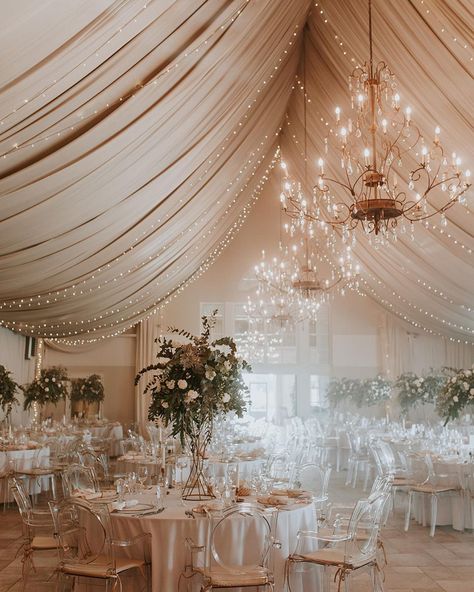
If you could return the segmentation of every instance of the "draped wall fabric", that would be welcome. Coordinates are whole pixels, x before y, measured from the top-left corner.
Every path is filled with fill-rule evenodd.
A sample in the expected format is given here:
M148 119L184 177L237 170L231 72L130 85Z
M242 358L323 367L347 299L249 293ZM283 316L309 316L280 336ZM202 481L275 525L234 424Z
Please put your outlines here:
M137 324L136 335L136 372L138 373L141 369L150 365L156 362L157 347L155 341L159 334L159 327L156 322L156 317L152 316ZM143 392L147 383L152 377L148 374L144 374L139 384L135 389L135 419L143 431L148 421L148 411L151 401L150 395L144 395Z
M48 39L35 36L39 7L27 14L12 2L3 24L11 43L14 32L29 41L0 54L6 56L19 52L18 69L9 61L0 91L0 167L0 318L6 326L28 333L50 337L83 337L95 339L116 333L138 322L204 267L203 263L241 222L253 192L261 183L275 150L275 133L281 122L293 82L298 59L298 37L306 18L309 1L242 0L172 1L153 0L147 3L124 0L106 3L74 2L75 9L85 11L77 23L67 21L59 0L42 3L42 19L52 19ZM65 39L64 26L71 34Z
M101 0L94 2L82 0L15 3L9 0L2 9L0 88L0 320L5 326L40 336L92 340L114 335L141 320L203 270L242 222L253 197L267 177L280 124L285 121L282 145L291 170L302 176L302 104L299 86L292 92L300 58L301 38L309 10L306 46L308 110L309 164L319 157L335 105L347 107L346 78L355 65L367 58L367 19L365 2L290 0ZM441 125L443 142L467 160L473 157L473 10L462 0L433 0L428 6L420 0L374 1L375 56L386 60L398 78L402 103L412 105L414 118L430 139L435 125ZM461 341L473 341L474 323L472 305L474 229L472 204L467 207L457 206L448 211L449 225L445 231L434 218L427 227L417 224L414 243L402 236L395 245L377 250L359 233L355 252L363 267L363 289L392 313L423 331Z

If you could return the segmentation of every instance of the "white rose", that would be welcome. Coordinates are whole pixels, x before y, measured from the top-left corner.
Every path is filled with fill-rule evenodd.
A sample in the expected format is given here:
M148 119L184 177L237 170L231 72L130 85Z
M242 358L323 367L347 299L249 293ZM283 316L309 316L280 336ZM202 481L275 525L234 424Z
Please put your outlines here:
M451 379L451 383L455 383L456 381L456 377L452 377Z
M453 401L457 403L459 400L458 396L454 395L456 396L453 396Z
M167 388L171 390L175 388L175 381L173 380L168 380L166 383Z
M168 402L164 401L162 401L161 406L166 409L166 408L170 407L169 406Z
M230 361L226 360L224 363L224 367L226 371L230 371L232 367L232 365Z
M469 377L470 375L471 377L472 371L470 370L466 370L465 373L465 375Z
M51 379L53 383L57 381L56 380L55 377L51 377L53 378Z
M463 382L463 386L464 390L468 391L469 389L469 384L467 382Z
M199 393L197 391L193 390L189 390L187 395L189 399L194 400L198 398L199 397Z
M206 369L205 375L206 379L211 380L211 381L215 378L216 374L214 370L210 369Z
M230 396L228 393L225 393L222 398L222 402L225 403L229 402L231 397Z
M49 387L45 387L45 391L48 392L49 392Z
M49 382L49 378L46 377L45 380L46 384L47 383Z
M470 390L470 394L474 396L474 388L471 388Z
M165 357L159 357L158 359L158 363L163 364L167 364L169 362L169 358Z
M186 380L182 379L178 381L178 387L183 390L187 388L188 385Z

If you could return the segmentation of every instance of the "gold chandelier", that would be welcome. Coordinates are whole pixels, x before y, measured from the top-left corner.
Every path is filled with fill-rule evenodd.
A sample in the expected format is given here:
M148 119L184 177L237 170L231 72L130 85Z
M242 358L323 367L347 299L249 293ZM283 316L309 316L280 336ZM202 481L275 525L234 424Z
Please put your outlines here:
M446 224L445 212L457 202L464 203L464 195L471 185L469 169L462 173L460 160L454 152L448 160L440 140L440 127L435 128L433 142L427 143L418 127L413 122L410 106L403 111L400 106L400 100L394 75L383 60L374 65L372 35L372 2L369 0L369 61L353 70L349 78L351 114L343 123L341 108L335 107L338 162L342 173L332 176L323 157L318 160L319 174L318 181L313 190L313 199L305 200L292 188L284 192L283 208L290 217L297 220L318 221L342 228L343 239L347 240L349 231L361 224L366 234L373 233L387 236L390 230L394 235L398 219L416 222L440 214L442 226ZM324 143L325 155L329 154L329 140L326 136ZM341 201L337 194L342 191L347 197Z

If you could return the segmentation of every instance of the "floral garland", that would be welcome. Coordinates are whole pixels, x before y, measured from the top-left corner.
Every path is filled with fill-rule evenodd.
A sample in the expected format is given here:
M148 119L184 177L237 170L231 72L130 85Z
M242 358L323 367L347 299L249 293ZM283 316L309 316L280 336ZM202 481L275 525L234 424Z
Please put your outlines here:
M10 378L11 372L6 369L3 365L0 365L0 405L4 413L6 418L10 415L14 405L19 403L14 394L20 389L19 385Z
M394 386L398 391L398 400L403 414L406 415L411 407L413 408L420 404L435 403L439 394L446 383L447 379L446 373L448 369L445 369L443 374L432 373L425 377L420 377L412 372L408 372L401 374L395 382Z
M67 395L67 384L68 378L66 369L62 367L53 367L41 370L40 378L34 381L22 389L25 395L24 405L24 409L27 410L31 408L32 404L36 402L40 405L44 405L47 403L57 404L60 399L64 399Z
M460 415L461 411L468 405L474 405L474 365L471 369L464 369L460 370L446 382L445 386L438 397L436 406L438 414L445 419L445 425L451 420L457 419Z
M155 340L159 346L157 363L142 369L135 378L135 384L139 383L141 376L151 371L155 373L144 389L144 394L151 393L151 403L148 416L150 421L161 420L165 426L171 425L173 437L178 435L183 445L186 436L195 437L205 430L206 441L212 437L212 424L215 416L234 411L240 418L247 407L244 396L248 391L242 377L242 371L252 370L247 362L237 356L235 343L232 338L226 337L210 342L210 332L215 323L216 311L209 317L202 317L203 330L200 336L195 336L187 332L173 328L169 329L170 333L175 333L188 339L191 343L182 343L161 337Z
M93 374L86 378L77 378L72 381L71 396L71 400L76 401L83 401L89 403L100 402L104 400L104 388L101 377L97 374Z
M359 408L364 406L369 407L380 403L390 398L391 390L392 386L391 382L379 375L379 376L369 379L354 379L344 378L331 380L328 387L327 396L330 406L334 407L343 401L348 401L353 403Z

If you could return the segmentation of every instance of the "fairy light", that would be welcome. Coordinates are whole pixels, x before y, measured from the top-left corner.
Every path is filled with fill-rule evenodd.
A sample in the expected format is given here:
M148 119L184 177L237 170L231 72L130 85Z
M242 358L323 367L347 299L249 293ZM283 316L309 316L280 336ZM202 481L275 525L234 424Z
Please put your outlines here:
M66 132L75 130L77 125L86 123L97 116L100 111L113 109L124 103L130 99L134 99L139 92L150 87L157 85L162 78L176 71L183 62L192 56L200 53L206 46L210 46L210 41L217 35L222 35L223 31L230 27L243 12L250 0L244 0L243 4L193 49L189 49L182 55L180 59L176 59L171 62L155 77L151 79L145 84L140 83L134 86L134 88L114 101L105 103L102 107L95 105L91 108L91 112L88 116L83 113L83 105L77 115L80 121L73 125L69 124L45 136L36 135L20 143L14 143L11 148L0 154L3 159L6 159L9 154L16 153L22 149L29 148L33 148L39 144L50 140L59 137ZM45 94L41 92L41 97Z
M35 359L34 380L39 380L41 377L41 373L43 361L44 345L44 341L41 337L36 340L36 355ZM32 420L33 424L38 424L40 420L40 406L38 402L34 401L31 407Z
M57 302L62 298L69 296L83 295L87 290L82 289L87 281L91 281L91 279L97 279L98 275L111 269L111 262L100 267L93 271L91 276L82 282L82 288L78 283L58 291L25 299L25 307L32 308L46 304L49 302ZM248 120L251 109L257 104L258 96L266 85L276 76L278 70L289 55L289 48L294 45L294 39L300 26L296 24L288 42L281 55L273 66L269 74L257 89L254 97L248 100L246 112L241 121L240 120L232 133L228 134L224 143L232 140L237 131L242 128L243 123ZM66 333L71 336L81 333L88 333L94 330L101 330L112 327L123 322L125 317L108 325L101 323L91 330L83 326L92 322L96 323L104 318L108 315L119 314L124 310L130 309L131 301L123 307L108 311L97 318L78 321L67 321L53 325L48 325L48 329L64 327L71 327ZM18 331L24 330L26 332L32 332L39 331L43 334L43 327L47 326L41 323L37 324L25 324L18 325L14 322L4 321L0 323ZM134 325L137 321L136 316L144 314L148 308L138 310L129 315L125 315L127 318L135 316L131 324L127 328ZM50 331L47 337L54 338L65 337L64 332L55 331L54 333ZM11 309L16 307L15 301L7 302L3 303L0 307ZM229 183L226 193L230 192L233 186L240 180L239 174L234 180ZM117 263L124 255L133 250L134 244L115 259ZM211 235L220 221L220 219L211 229L204 233L203 238ZM221 219L228 213L236 201L236 197L227 207ZM265 143L263 140L252 153L260 153ZM262 163L262 157L257 159L257 163L253 170L251 177L255 174L257 167ZM121 272L119 277L111 278L107 283L111 283L119 280L125 274ZM88 288L90 293L97 289L101 289L101 283ZM224 152L225 144L216 153L215 160ZM252 161L250 158L240 172L243 173ZM243 192L247 186L247 182L239 191L239 194ZM142 267L148 262L140 262L137 267ZM184 259L189 259L193 254L186 254ZM180 268L178 265L174 271L177 273ZM134 269L127 269L127 273L131 273ZM202 177L208 172L206 168ZM163 218L165 219L171 214L169 213ZM184 236L185 230L179 235ZM195 250L199 250L199 245L197 245ZM121 328L119 333L126 329ZM165 280L169 277L169 273L165 278ZM268 136L263 136L267 140ZM146 235L146 230L142 235ZM152 306L156 306L156 301ZM136 238L134 242L140 239ZM143 293L140 298L143 299ZM168 296L168 292L164 297ZM72 328L74 325L76 329Z

